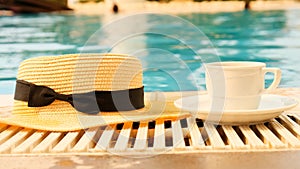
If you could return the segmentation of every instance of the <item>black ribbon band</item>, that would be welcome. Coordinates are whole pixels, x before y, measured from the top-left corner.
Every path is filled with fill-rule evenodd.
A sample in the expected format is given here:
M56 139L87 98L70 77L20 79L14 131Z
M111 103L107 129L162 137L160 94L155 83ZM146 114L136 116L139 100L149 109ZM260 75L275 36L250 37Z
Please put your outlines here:
M24 101L28 102L28 107L39 107L48 106L56 100L64 101L69 103L78 111L89 114L96 114L100 111L108 112L125 111L134 110L139 109L144 107L144 92L143 87L139 88L125 90L109 91L95 91L86 93L74 94L66 95L57 93L52 89L46 86L41 86L22 80L17 80L14 100Z

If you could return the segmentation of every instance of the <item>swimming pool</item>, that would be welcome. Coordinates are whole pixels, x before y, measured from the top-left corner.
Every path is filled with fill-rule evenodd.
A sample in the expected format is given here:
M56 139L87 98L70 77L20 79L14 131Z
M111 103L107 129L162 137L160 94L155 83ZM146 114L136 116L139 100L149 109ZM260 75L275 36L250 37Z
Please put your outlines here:
M299 57L300 49L300 20L296 17L300 15L300 10L288 10L286 11L247 11L228 13L205 14L201 13L195 13L179 15L178 16L191 22L204 32L211 41L222 61L241 60L265 62L269 66L281 68L283 73L282 81L280 87L300 87L299 75L300 69ZM107 46L88 46L87 43L92 35L105 24L106 16L77 16L65 14L36 14L34 15L18 15L10 17L0 17L0 94L9 94L14 92L14 87L18 66L21 61L32 57L84 52L85 49L94 52L103 52L107 51ZM202 64L201 57L208 57L209 53L204 49L197 51L201 56L200 56L176 39L149 34L133 37L124 44L119 45L119 48L134 49L144 49L136 53L140 56L145 67L144 74L144 83L146 91L169 91L205 89L204 75L200 68ZM175 34L179 31L185 33L185 36L189 37L190 44L198 44L199 42L190 31L189 27L179 26L174 22L167 22L148 18L145 24L149 30L154 29L165 30ZM266 75L267 85L271 82L272 76ZM195 75L196 80L191 80L191 74ZM189 71L182 71L188 67Z

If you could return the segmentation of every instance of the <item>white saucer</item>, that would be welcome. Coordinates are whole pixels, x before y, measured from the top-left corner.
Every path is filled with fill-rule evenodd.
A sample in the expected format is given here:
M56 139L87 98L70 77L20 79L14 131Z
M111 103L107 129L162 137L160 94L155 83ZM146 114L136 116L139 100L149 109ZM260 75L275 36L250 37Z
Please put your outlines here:
M284 111L290 109L294 107L298 104L298 101L292 98L285 96L266 94L262 95L259 107L257 109L241 110L223 110L223 105L213 106L211 100L207 94L205 95L198 95L186 97L179 99L174 102L175 106L183 110L189 111L195 115L195 117L206 120L206 121L221 124L239 125L244 124L255 124L267 121L271 119L280 115Z

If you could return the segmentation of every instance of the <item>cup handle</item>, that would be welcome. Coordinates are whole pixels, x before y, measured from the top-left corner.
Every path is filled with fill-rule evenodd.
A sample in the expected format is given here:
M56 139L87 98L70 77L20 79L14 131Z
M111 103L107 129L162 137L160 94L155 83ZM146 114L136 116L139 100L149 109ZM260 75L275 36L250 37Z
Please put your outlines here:
M281 70L278 68L263 68L263 75L264 75L269 72L269 73L273 73L274 74L274 78L272 84L266 89L264 89L264 92L269 92L277 88L280 82L281 78Z

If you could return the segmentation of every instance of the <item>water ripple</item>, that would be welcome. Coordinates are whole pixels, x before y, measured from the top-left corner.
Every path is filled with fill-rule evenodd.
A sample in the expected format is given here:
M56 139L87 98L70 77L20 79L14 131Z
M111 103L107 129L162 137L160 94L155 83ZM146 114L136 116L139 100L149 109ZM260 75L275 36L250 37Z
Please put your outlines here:
M144 56L138 57L145 68L144 73L144 85L146 91L169 91L205 89L205 78L202 63L203 57L207 61L215 61L216 51L222 61L233 61L237 60L265 62L269 66L281 68L283 75L280 87L299 87L300 83L297 77L300 73L299 59L300 47L299 41L300 33L300 22L299 18L300 10L289 10L285 11L260 11L234 12L210 14L196 13L184 14L178 16L191 22L207 35L210 40L204 39L198 40L195 36L195 32L185 25L180 24L171 20L160 20L156 18L146 18L145 24L149 31L157 30L171 34L184 33L190 45L198 51L193 51L181 41L160 35L144 35L128 40L116 47L129 54L136 52L136 50L145 50ZM103 16L76 16L60 14L38 14L36 15L18 15L10 17L0 17L0 94L5 93L13 93L18 66L23 60L42 55L57 55L71 53L86 52L105 52L111 48L108 46L103 46L96 42L95 45L85 46L87 41L103 24ZM272 76L266 76L267 86L272 80ZM212 49L211 42L215 48ZM112 36L108 34L105 36Z

